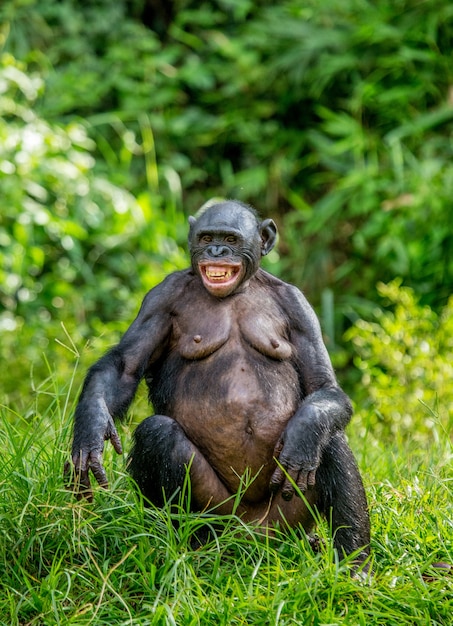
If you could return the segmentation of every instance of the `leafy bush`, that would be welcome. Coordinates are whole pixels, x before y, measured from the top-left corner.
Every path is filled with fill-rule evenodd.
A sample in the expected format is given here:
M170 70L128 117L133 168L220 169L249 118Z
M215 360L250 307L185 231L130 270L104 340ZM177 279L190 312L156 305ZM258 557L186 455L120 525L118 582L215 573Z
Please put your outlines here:
M146 11L146 0L93 1L58 0L5 0L0 7L0 42L13 57L27 61L27 79L43 81L35 96L24 103L33 113L29 128L36 134L36 120L71 148L49 147L36 169L18 169L3 182L13 213L23 201L38 207L37 214L49 224L33 224L34 241L20 220L16 228L22 238L14 258L26 249L22 273L12 266L7 308L25 320L35 316L65 318L69 301L83 336L88 323L129 316L136 307L134 293L139 285L155 282L156 275L180 266L181 254L172 240L182 241L183 217L212 196L235 196L276 217L281 231L280 253L271 258L272 271L302 287L321 314L330 349L334 349L349 324L374 309L375 284L399 276L437 310L447 302L453 283L453 238L450 226L450 200L453 194L453 126L451 49L453 40L453 10L450 0L427 3L411 0L368 2L355 0L281 1L220 0L214 4L188 0L168 4L169 12ZM23 93L11 97L8 125L25 129L28 122L18 114ZM77 174L74 178L60 171L65 158ZM58 162L60 185L53 175L52 159ZM44 249L49 262L42 273ZM70 280L78 289L68 296ZM15 212L9 216L8 236ZM72 281L73 267L81 268ZM90 189L82 198L79 189ZM350 355L339 353L345 363Z
M453 13L451 3L442 1L433 5L408 0L396 3L374 2L316 3L320 10L293 1L269 8L263 36L267 35L266 51L270 67L270 80L275 79L278 91L290 107L292 131L284 154L291 156L295 172L285 183L281 192L293 209L284 216L284 234L289 253L282 261L282 270L291 280L302 284L312 300L319 304L325 288L333 289L335 325L330 332L339 337L348 321L371 312L376 282L387 282L398 276L423 295L423 301L437 307L446 304L453 282L453 239L449 224L453 189L452 143L453 111L450 88L453 78L449 58L453 33Z
M183 189L184 205L190 213L212 195L235 196L277 216L282 231L282 255L273 269L302 287L318 306L324 291L331 288L334 298L332 337L340 337L346 324L369 309L378 280L388 282L397 274L423 294L424 301L436 307L446 303L453 281L453 238L449 227L450 199L453 194L452 136L453 128L451 45L453 41L453 10L450 0L427 3L405 0L396 3L324 0L320 2L226 0L205 4L189 0L170 4L166 25L159 11L148 12L147 26L136 16L145 15L145 0L79 3L72 0L6 0L3 16L9 30L5 46L15 55L39 65L46 76L46 92L37 105L44 119L82 117L96 143L98 171L109 171L109 178L137 195L150 186L150 158L156 150L161 194L171 199ZM151 133L143 133L144 114ZM426 230L426 220L438 227Z
M93 143L79 123L58 124L45 121L33 110L36 100L44 90L43 79L7 54L0 57L0 182L2 193L2 210L0 214L0 301L3 311L0 316L1 354L10 365L14 379L5 387L14 389L31 364L41 359L41 353L52 348L52 339L62 335L59 322L64 322L78 342L100 329L100 321L131 319L145 291L161 279L167 270L185 264L185 258L175 241L180 217L170 208L165 212L159 205L159 199L144 192L138 199L94 172Z
M439 411L442 423L447 421L452 425L450 417L453 413L453 305L453 296L439 315L427 306L422 306L412 289L401 286L401 281L396 280L386 285L381 283L377 289L392 310L376 309L376 322L358 320L346 335L352 343L357 356L355 362L361 373L361 385L356 388L356 396L362 411L371 407L373 418L369 426L375 436L389 435L413 439L434 431L433 415Z

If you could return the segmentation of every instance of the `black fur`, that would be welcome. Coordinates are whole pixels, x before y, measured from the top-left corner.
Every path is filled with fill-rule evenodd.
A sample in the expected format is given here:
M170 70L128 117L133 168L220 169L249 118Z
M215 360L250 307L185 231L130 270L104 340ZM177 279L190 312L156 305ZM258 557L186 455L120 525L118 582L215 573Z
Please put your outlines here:
M89 370L76 412L72 458L77 480L84 494L90 496L90 471L102 485L107 482L102 463L103 441L110 439L118 452L122 448L113 421L125 415L141 378L145 378L156 415L146 418L136 430L128 468L146 498L160 506L180 493L189 470L192 509L212 508L221 513L228 512L245 471L255 477L241 498L237 512L249 521L257 521L268 526L282 522L310 529L313 523L309 508L294 494L301 489L309 504L332 520L336 546L341 556L361 549L360 561L368 558L370 534L366 498L357 465L342 433L352 414L350 401L338 385L321 336L318 320L301 292L259 268L260 257L271 250L276 240L276 228L271 219L260 222L255 212L242 204L230 201L213 205L190 220L189 244L192 268L172 274L147 294L136 319L118 344Z
M183 431L176 421L162 415L155 415L144 420L137 428L134 434L134 444L130 456L129 471L145 497L158 506L162 506L168 498L177 495L183 484L186 473L186 469L191 459L191 451Z

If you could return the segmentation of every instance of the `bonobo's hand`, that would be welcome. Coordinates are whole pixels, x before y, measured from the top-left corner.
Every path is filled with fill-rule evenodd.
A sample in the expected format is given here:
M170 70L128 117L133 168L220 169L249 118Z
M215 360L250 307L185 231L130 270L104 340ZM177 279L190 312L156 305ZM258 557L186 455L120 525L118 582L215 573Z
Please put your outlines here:
M97 433L88 437L80 437L75 434L73 447L72 460L72 467L69 461L65 463L64 470L64 475L68 483L68 487L75 492L77 499L86 498L91 502L93 497L89 472L91 471L99 485L104 488L108 488L108 482L106 473L102 464L102 458L104 445L104 441L110 440L115 450L118 454L122 454L122 448L119 436L110 415L104 433Z
M270 482L270 489L274 494L281 488L283 500L290 500L295 493L294 483L302 493L315 486L316 478L316 471L320 462L321 452L326 434L322 426L322 421L315 407L305 407L305 412L294 415L287 425L275 447L274 456L278 461L279 465L272 475Z

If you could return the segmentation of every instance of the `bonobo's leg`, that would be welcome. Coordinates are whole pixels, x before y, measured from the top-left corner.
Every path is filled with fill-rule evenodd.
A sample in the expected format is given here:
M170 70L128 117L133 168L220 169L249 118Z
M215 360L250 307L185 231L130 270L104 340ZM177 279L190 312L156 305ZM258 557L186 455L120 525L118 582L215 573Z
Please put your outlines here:
M349 554L362 548L358 561L363 561L369 556L370 530L370 523L365 492L359 471L356 462L343 433L337 433L324 451L321 463L316 474L316 484L320 491L320 500L318 507L332 523L332 531L334 535L334 544L338 551L340 558L345 554Z
M134 434L134 443L129 458L129 471L145 497L158 506L162 506L172 495L183 487L187 469L190 466L191 500L192 509L199 510L216 507L216 513L231 513L232 503L224 503L231 495L196 446L188 439L180 425L172 418L162 415L155 415L144 420L137 428Z

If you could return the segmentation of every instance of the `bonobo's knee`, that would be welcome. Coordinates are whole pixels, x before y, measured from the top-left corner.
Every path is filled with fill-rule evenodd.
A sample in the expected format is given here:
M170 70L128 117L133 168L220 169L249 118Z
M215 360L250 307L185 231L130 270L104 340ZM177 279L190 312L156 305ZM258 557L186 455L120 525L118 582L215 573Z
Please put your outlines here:
M170 417L162 415L155 415L144 420L137 428L134 434L133 448L130 453L128 465L130 473L138 485L143 495L155 504L160 506L182 487L185 479L187 466L190 462L193 455L193 446L178 423Z

